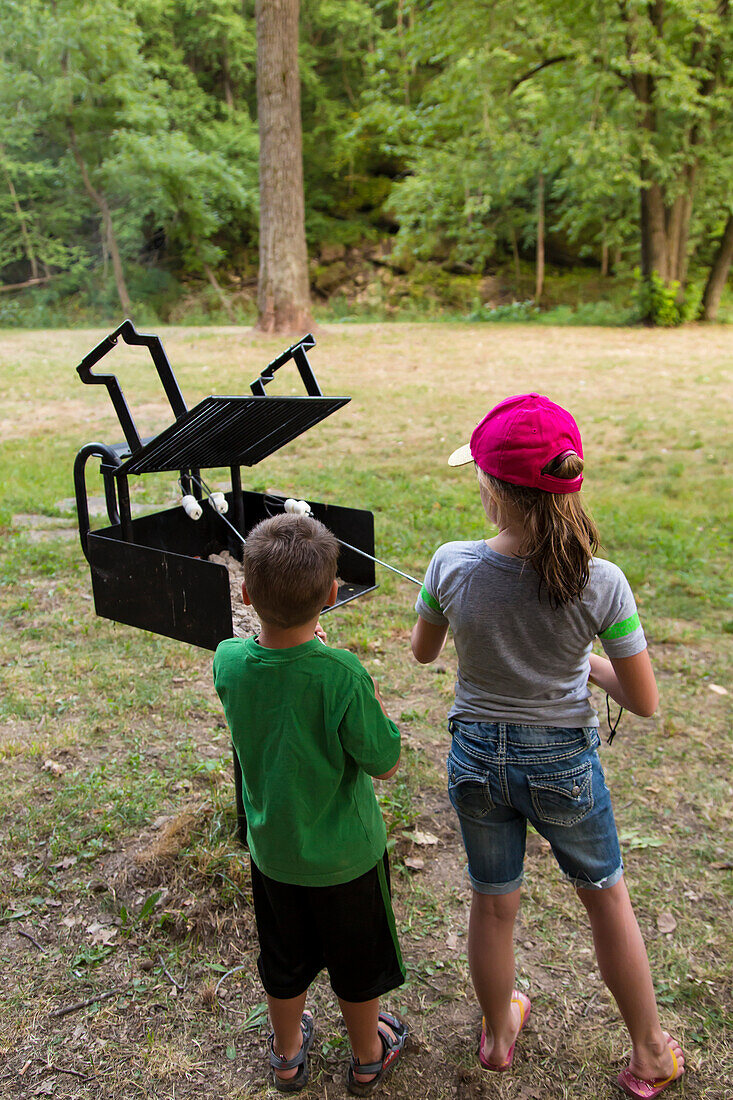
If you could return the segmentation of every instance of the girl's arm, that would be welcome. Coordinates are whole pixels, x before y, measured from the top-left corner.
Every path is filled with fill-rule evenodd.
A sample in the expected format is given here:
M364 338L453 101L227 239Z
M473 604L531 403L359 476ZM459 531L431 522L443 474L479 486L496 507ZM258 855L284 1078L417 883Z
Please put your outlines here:
M427 664L435 660L441 653L447 637L448 626L439 626L431 623L419 616L411 635L411 646L413 654L419 663Z
M590 671L589 680L608 693L614 701L633 713L643 717L651 717L655 711L659 701L658 691L653 670L647 648L630 657L609 659L595 654L590 654Z

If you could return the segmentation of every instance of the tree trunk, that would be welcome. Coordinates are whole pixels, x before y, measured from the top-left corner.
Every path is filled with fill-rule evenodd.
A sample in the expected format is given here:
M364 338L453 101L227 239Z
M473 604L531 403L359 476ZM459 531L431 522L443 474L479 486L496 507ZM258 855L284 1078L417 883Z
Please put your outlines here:
M609 248L606 236L607 230L605 220L602 229L601 256L601 267L600 271L601 277L607 277L609 273Z
M256 0L257 51L257 95L260 141L260 211L258 301L258 328L265 332L290 332L301 335L312 325L309 289L304 206L298 53L298 28L299 0Z
M544 175L540 172L538 183L537 214L537 236L535 302L539 304L543 291L544 284L545 250L544 232L545 216Z
M222 44L223 51L222 54L222 73L223 89L225 101L230 109L234 109L234 97L232 89L229 62L227 51L227 45L225 40Z
M230 303L216 277L214 272L208 264L203 261L203 269L212 287L216 293L222 305L226 312L231 323L234 323L235 319L234 311Z
M712 321L716 319L721 295L724 288L733 259L733 215L729 215L724 233L710 271L703 295L702 310L702 316L707 321Z
M81 174L83 183L88 195L99 210L102 218L104 237L112 262L116 286L123 312L127 317L131 312L131 302L126 286L121 258L116 240L110 211L104 195L96 190L91 182L86 165L79 151L73 127L69 123L68 130L71 149Z
M682 210L679 228L679 240L677 254L677 267L673 275L680 283L681 290L685 290L689 260L689 251L688 247L689 231L697 180L697 162L687 166L685 173L686 189L683 197Z
M4 164L3 171L19 224L20 231L27 257L31 267L31 279L36 281L39 277L38 266L35 254L29 233L27 228L25 216L21 206L11 177ZM4 156L4 149L0 144L0 157Z
M643 279L649 279L655 270L666 283L669 277L669 271L667 246L665 208L661 189L658 184L647 180L647 185L642 187L640 193L641 207L640 216L641 238L641 271ZM644 172L646 166L642 164L642 180L646 179Z
M515 281L515 294L519 297L521 290L521 276L520 261L516 229L513 224L511 228L512 248L514 265Z

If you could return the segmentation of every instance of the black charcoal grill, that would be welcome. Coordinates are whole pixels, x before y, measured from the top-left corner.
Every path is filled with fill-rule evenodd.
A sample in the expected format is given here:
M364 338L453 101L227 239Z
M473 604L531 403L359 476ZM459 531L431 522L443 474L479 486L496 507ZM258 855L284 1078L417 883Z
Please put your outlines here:
M241 467L255 465L348 403L351 398L323 396L306 355L316 340L309 334L272 361L252 384L250 396L209 396L188 410L159 337L138 332L127 319L86 356L76 369L85 384L106 385L126 440L124 444L89 443L80 449L75 461L74 478L81 545L90 567L97 615L210 649L234 633L227 567L207 560L210 554L227 551L241 561L243 546L234 529L244 538L253 526L272 512L273 498L265 494L242 490ZM93 366L117 344L120 336L126 344L147 346L176 419L154 438L141 440L116 375L92 373ZM310 501L311 510L343 543L338 562L339 590L336 607L375 589L373 516L372 512ZM226 495L229 523L204 502L202 518L193 521L180 506L132 519L128 478L154 472L177 471L183 491L202 501L202 468L229 467L232 488ZM99 458L110 526L90 530L85 470L89 458ZM293 359L306 389L306 396L267 396L265 389L277 370Z
M211 650L234 633L228 569L208 560L209 554L226 551L242 561L242 538L274 509L271 495L242 490L241 467L255 465L348 403L351 398L323 396L306 355L316 342L310 333L267 365L245 396L209 396L189 411L158 336L138 333L127 319L84 357L77 370L84 384L106 385L126 440L125 444L88 443L78 452L73 469L81 546L90 566L96 614ZM141 440L116 375L92 373L92 369L121 339L128 344L147 346L176 419L154 438ZM336 607L375 589L373 514L368 511L309 501L311 512L343 542L337 567L340 582ZM225 496L228 506L227 521L204 502L200 519L193 520L180 506L132 519L128 477L155 472L177 471L183 491L203 501L202 468L230 467L231 489ZM91 531L86 486L86 465L90 458L100 458L109 526ZM265 388L277 370L293 359L306 389L306 396L268 397ZM246 842L246 822L241 796L241 773L235 752L234 766L239 835Z

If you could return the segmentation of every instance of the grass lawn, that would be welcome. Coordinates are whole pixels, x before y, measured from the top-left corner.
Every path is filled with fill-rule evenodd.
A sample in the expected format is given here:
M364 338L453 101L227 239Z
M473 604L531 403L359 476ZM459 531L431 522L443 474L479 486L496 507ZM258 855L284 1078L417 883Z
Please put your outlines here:
M95 617L88 570L76 534L71 467L82 444L123 438L104 388L81 386L74 368L103 331L4 332L0 337L0 467L3 472L0 613L0 1097L264 1097L266 1017L258 983L248 867L236 839L229 745L205 651ZM585 496L602 532L603 552L623 567L637 596L661 690L660 712L648 721L624 715L615 743L601 752L615 806L631 893L648 947L664 1024L685 1046L688 1072L670 1096L727 1100L733 1095L731 868L733 864L731 727L733 599L730 565L731 330L695 326L675 331L428 324L323 326L310 359L324 393L352 395L352 403L242 476L245 488L370 509L375 515L377 556L418 577L439 543L486 533L475 484L469 470L449 470L445 460L491 404L512 393L537 389L570 408L580 423L586 454ZM377 679L406 745L401 771L379 790L391 837L395 907L409 982L387 1001L411 1023L411 1051L380 1093L391 1098L610 1099L621 1095L614 1081L627 1056L625 1031L599 977L580 905L538 835L529 836L524 901L518 929L518 984L532 994L533 1012L509 1075L482 1074L475 1057L480 1021L466 966L467 885L461 845L445 790L446 720L456 665L453 645L427 670L412 662L407 644L416 589L409 582L378 569L379 590L328 617L329 642L353 649ZM169 329L160 332L188 405L212 393L240 393L287 341L256 337L246 328ZM142 435L161 430L172 419L148 353L120 344L97 370L117 372ZM313 993L318 1026L308 1096L341 1098L348 1047L333 998L322 978ZM131 484L133 502L152 512L176 502L175 476L151 475ZM295 369L287 367L267 392L303 392ZM89 461L89 496L102 495L95 461ZM222 472L206 471L208 482L227 487Z

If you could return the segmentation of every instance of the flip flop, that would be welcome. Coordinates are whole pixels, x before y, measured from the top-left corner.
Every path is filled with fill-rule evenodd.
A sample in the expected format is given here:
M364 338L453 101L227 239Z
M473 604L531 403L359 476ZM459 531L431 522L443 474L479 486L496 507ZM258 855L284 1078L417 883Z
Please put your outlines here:
M680 1069L677 1058L671 1044L669 1048L673 1061L673 1072L667 1079L657 1079L650 1081L638 1078L628 1067L621 1071L617 1079L620 1086L626 1094L639 1100L652 1100L656 1097L669 1085L683 1075L684 1069ZM670 1039L670 1043L675 1040Z
M483 1068L491 1071L502 1072L507 1070L511 1067L516 1043L516 1039L512 1044L503 1063L499 1064L490 1062L484 1055L484 1049L486 1037L485 1022L485 1017L482 1022L482 1032L479 1050L479 1060ZM518 1005L520 1012L520 1024L517 1038L529 1018L531 1010L531 1000L525 995L514 989L510 1003Z
M352 1055L347 1075L347 1088L350 1093L357 1096L367 1096L375 1089L388 1069L392 1068L402 1052L408 1036L408 1027L389 1013L380 1012L378 1016L379 1022L388 1026L394 1034L394 1039L386 1028L378 1026L378 1032L383 1048L383 1057L381 1061L369 1064L359 1064ZM369 1082L357 1082L354 1076L355 1071L363 1075L375 1074Z
M314 1038L314 1021L312 1013L306 1010L302 1015L301 1023L302 1041L301 1047L297 1054L291 1059L285 1059L274 1052L274 1033L270 1034L268 1040L269 1062L272 1069L271 1079L276 1089L282 1092L297 1092L304 1088L307 1083L309 1074L308 1063L308 1054ZM295 1068L299 1071L291 1078L283 1079L277 1075L276 1070L289 1070Z

